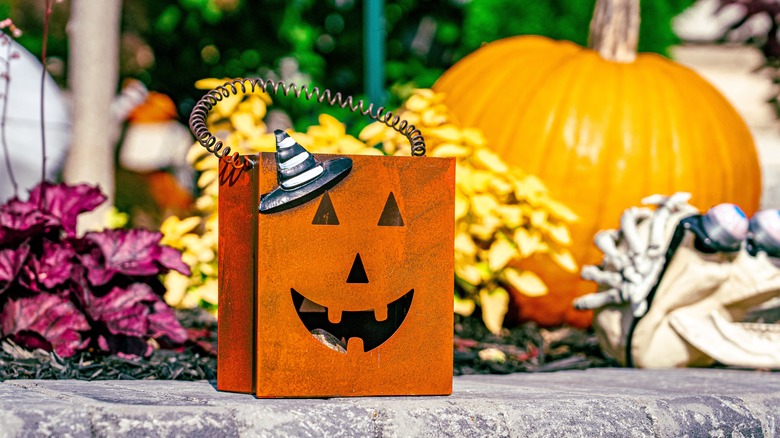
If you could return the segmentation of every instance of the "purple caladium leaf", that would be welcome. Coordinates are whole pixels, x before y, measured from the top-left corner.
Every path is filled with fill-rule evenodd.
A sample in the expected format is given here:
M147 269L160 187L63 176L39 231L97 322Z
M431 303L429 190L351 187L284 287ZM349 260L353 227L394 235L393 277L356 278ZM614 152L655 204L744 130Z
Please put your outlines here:
M35 291L45 291L50 290L63 283L78 273L78 267L74 264L75 251L67 242L63 243L56 243L45 239L42 246L42 254L38 257L31 257L30 261L25 268L25 274L22 280L22 284L29 289Z
M163 267L172 270L174 270L186 276L190 276L191 272L190 267L183 261L181 252L174 248L166 246L161 246L161 254L158 262Z
M28 201L13 199L0 206L0 295L0 337L8 336L27 348L45 348L66 357L89 346L95 346L104 351L124 357L148 356L152 351L148 338L158 338L160 344L172 346L186 342L186 333L175 317L174 311L162 301L163 287L157 275L173 269L190 276L190 268L183 262L179 250L160 245L162 234L145 230L111 230L89 233L83 237L76 237L76 219L79 214L93 209L106 199L96 187L46 184L32 190Z
M42 345L33 341L37 337L30 334L36 335L46 342L43 346L47 346L63 357L69 357L86 344L86 340L82 338L81 331L88 331L90 327L84 315L76 309L73 303L59 296L46 293L40 293L31 297L8 301L0 314L2 321L1 336L11 336L22 345L29 348L41 347Z
M158 338L165 336L172 342L176 344L183 344L187 339L187 333L176 318L174 310L162 301L159 301L154 304L154 313L149 315L149 334L154 338Z
M30 249L29 245L25 244L15 249L6 249L0 250L0 295L16 280L20 270L27 259Z
M109 332L116 335L124 335L140 337L145 336L148 330L148 317L151 304L160 300L148 285L140 283L133 283L126 289L115 287L107 294L101 297L95 297L88 293L84 294L84 305L87 313L91 319L104 323Z
M47 227L56 226L56 222L49 216L44 214L31 204L14 199L0 207L0 246L11 246L27 239L28 237L43 233Z
M162 253L159 243L162 236L160 233L141 229L131 230L108 230L98 233L89 233L83 238L96 244L100 251L92 251L81 260L88 269L88 277L91 284L99 286L104 284L111 280L116 273L120 273L131 276L140 276L157 275L161 270L157 263Z
M44 197L43 203L45 212L59 222L67 236L75 236L77 220L79 214L93 210L107 199L98 187L94 187L83 184L75 185L43 183L31 190L28 203L35 206L39 205L43 185Z
M83 239L92 243L96 246L90 251L80 256L83 264L88 268L88 278L91 284L98 286L105 284L111 280L115 274L119 273L130 276L142 276L155 275L173 269L185 275L190 275L189 267L183 263L179 250L158 244L162 237L162 233L139 229L130 230L107 230L97 233L88 233Z

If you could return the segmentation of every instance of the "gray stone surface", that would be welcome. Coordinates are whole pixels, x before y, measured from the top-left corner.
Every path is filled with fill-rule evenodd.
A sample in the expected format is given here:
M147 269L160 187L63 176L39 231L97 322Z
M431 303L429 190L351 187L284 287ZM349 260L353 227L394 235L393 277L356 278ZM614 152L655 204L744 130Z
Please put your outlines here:
M0 384L0 436L209 436L294 436L298 437L381 436L417 437L432 436L482 437L487 436L603 436L626 437L655 436L732 436L739 437L780 436L780 373L733 370L697 369L662 370L595 369L545 374L517 374L506 376L467 376L454 378L454 395L447 397L411 397L260 400L248 395L217 392L209 382L116 381L8 381Z

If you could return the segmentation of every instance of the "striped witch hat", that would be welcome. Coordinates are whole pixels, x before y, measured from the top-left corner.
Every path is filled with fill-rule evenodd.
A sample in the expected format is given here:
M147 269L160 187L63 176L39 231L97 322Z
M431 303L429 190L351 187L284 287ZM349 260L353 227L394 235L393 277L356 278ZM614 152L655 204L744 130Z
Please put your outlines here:
M276 158L278 187L266 194L262 195L259 208L261 213L270 213L294 207L315 198L347 176L352 166L352 160L346 157L331 159L321 163L316 160L310 153L285 132L277 129L275 133L277 147Z

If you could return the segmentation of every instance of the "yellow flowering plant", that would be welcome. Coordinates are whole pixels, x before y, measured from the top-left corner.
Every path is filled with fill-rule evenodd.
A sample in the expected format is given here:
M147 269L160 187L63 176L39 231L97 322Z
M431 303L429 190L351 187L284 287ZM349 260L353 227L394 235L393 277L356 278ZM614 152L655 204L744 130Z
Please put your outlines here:
M480 305L483 319L489 329L494 332L500 331L509 301L508 286L527 296L539 296L548 293L545 283L533 272L517 268L517 262L534 254L545 253L556 263L568 271L575 272L578 268L568 247L572 244L568 225L577 219L576 215L564 205L554 199L539 179L505 163L489 149L485 137L479 129L460 126L443 103L444 96L427 89L417 89L407 100L399 112L400 117L420 129L426 141L429 157L457 157L455 212L455 275L458 292L455 298L455 312L465 315L471 314L476 305ZM375 123L364 128L359 137L370 147L378 146L388 155L408 155L411 147L402 135L383 124Z
M402 118L417 126L425 137L429 157L457 157L455 213L456 217L455 252L455 279L456 283L455 312L469 316L479 305L484 322L492 332L500 331L509 301L508 286L523 294L536 297L547 293L547 287L535 273L517 268L517 262L536 253L547 253L556 264L573 273L578 267L567 247L571 244L568 225L577 219L572 211L552 197L539 179L505 163L489 149L484 135L478 129L459 126L442 102L443 96L427 89L414 90L398 113ZM166 278L168 304L181 307L203 306L215 310L217 301L217 198L218 190L217 159L196 143L187 158L201 173L197 184L202 191L196 203L198 215L184 220L172 216L162 224L163 243L182 250L184 259L194 274L188 278L172 272ZM275 150L274 136L268 132L263 120L271 100L267 94L238 94L220 102L207 120L211 129L234 151L244 154ZM357 138L347 134L345 126L333 117L324 114L319 117L319 124L308 128L306 133L291 133L299 143L314 153L410 155L410 147L405 137L385 124L377 122L366 126ZM201 89L210 89L225 82L218 80L203 80L196 85Z

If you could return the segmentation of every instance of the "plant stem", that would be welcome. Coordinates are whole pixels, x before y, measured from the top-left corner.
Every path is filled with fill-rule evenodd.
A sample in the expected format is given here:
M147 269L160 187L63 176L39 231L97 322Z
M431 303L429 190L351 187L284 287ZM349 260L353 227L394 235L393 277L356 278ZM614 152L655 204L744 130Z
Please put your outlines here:
M40 109L41 131L42 168L41 173L40 195L39 202L39 209L43 210L45 208L44 204L45 192L46 168L46 137L45 133L44 104L44 94L46 74L47 43L48 37L49 21L54 0L45 0L46 3L44 21L41 58L42 68L40 88Z
M0 117L0 138L5 156L5 160L8 173L14 189L14 196L18 196L18 185L15 179L11 162L10 152L7 143L6 131L7 113L9 102L8 98L10 89L10 82L11 78L10 73L12 44L10 38L6 39L7 47L6 57L4 62L6 67L5 72L5 84L3 92L3 111Z
M635 61L637 50L640 19L640 0L597 0L592 20L590 25L589 46L600 54L604 59L616 62L629 63Z

